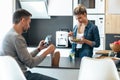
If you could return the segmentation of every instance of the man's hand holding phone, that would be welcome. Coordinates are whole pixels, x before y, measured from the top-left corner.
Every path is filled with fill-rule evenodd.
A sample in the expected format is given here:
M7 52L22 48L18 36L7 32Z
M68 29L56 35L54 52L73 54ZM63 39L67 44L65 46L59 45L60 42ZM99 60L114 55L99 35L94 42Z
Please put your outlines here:
M45 46L45 41L43 40L41 40L38 46L38 49L39 51L45 48L47 48L46 44Z

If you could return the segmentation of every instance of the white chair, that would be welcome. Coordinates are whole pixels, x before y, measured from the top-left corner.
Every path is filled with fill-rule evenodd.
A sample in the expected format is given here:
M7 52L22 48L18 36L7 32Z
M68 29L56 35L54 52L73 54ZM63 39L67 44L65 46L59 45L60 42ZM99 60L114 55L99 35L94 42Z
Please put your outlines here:
M0 56L0 80L26 80L26 79L22 71L17 63L14 59L15 58L13 58L9 56Z
M81 61L81 63L80 67L78 80L120 80L117 69L115 65L115 64L112 59L108 58L101 59L97 59L93 58L83 57Z

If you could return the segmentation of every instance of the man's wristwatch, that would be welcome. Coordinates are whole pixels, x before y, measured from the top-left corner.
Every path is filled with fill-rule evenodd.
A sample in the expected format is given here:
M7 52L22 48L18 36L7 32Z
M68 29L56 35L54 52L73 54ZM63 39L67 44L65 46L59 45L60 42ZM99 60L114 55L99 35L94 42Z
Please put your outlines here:
M40 52L42 50L39 48L36 49Z

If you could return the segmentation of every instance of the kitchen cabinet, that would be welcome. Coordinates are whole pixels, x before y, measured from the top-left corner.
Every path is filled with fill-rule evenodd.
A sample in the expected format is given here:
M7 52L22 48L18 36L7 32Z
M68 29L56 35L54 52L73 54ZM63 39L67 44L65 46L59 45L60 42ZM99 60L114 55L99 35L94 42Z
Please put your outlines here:
M120 15L118 13L117 15L115 14L110 13L108 10L110 8L109 4L109 0L106 0L106 20L105 24L106 28L105 29L105 33L119 34L120 32ZM113 0L115 1L117 0ZM116 6L115 4L114 6ZM120 4L120 3L119 2L119 4ZM113 5L112 4L112 6L113 6ZM119 10L119 9L118 8L118 10Z
M120 0L109 0L108 3L108 13L111 14L120 14L120 8L119 10L120 6Z
M34 19L48 19L52 18L48 15L47 8L47 0L25 0L27 1L23 0L21 0L19 1L20 5L21 8L26 10L30 12L32 14L31 18Z
M109 33L114 33L112 34L116 33L120 34L120 15L106 15L106 30L105 28L106 31L104 32Z
M53 16L72 16L72 1L74 0L49 0L48 3L48 15Z

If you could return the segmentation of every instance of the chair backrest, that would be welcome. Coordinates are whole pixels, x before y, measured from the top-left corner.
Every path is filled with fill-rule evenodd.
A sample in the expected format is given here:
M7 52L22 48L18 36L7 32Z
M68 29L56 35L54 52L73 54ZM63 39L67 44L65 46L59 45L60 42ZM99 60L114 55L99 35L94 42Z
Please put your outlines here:
M109 58L99 59L84 57L83 57L81 61L80 67L78 80L120 80L119 77L117 69L113 60Z
M17 63L14 58L13 58L9 56L0 56L0 80L26 80L26 79L22 71Z

